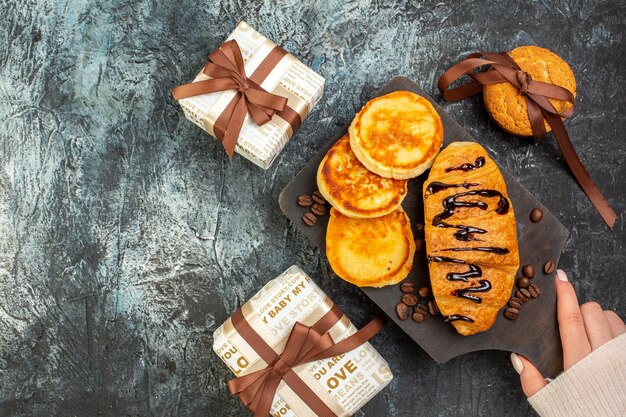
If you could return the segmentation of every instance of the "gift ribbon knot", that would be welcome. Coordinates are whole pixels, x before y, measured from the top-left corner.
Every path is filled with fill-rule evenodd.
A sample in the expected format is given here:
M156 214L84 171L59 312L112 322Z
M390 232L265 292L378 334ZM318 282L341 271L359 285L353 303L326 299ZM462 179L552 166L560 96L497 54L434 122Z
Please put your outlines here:
M287 372L291 370L291 366L286 362L279 356L274 362L267 366L269 367L273 367L280 377L284 376Z
M521 70L517 70L516 72L516 76L519 84L520 84L519 90L521 94L526 94L528 91L529 84L532 79L532 77L527 73Z
M243 80L239 81L238 79L238 91L241 93L246 93L244 92L250 88L249 82L248 84L245 80Z
M211 78L174 87L171 92L175 100L182 99L203 94L232 90L236 92L235 98L228 105L217 119L213 127L216 137L220 139L228 155L232 158L246 115L249 113L256 124L260 126L270 121L274 114L285 110L287 103L287 98L268 92L259 85L246 76L242 53L235 39L226 42L208 56L208 61L203 70L203 74Z
M296 386L303 401L313 408L318 417L336 417L335 413L319 399L312 389L302 382L293 369L307 363L340 355L355 349L368 341L383 327L384 321L382 317L375 318L360 330L339 342L335 343L328 332L328 324L336 322L341 314L339 309L330 310L328 315L313 326L309 326L296 322L289 336L282 354L271 353L275 356L273 360L267 361L268 365L263 369L236 378L227 382L232 395L238 395L240 399L256 417L266 417L270 412L275 394L281 381L285 380L292 387ZM263 345L256 333L245 322L238 311L233 317L237 316L236 328L249 343Z
M569 118L574 112L574 96L569 90L557 85L532 80L506 52L497 53L487 52L472 53L465 59L448 69L441 77L438 82L438 87L444 99L450 101L460 100L483 91L483 85L508 82L519 90L525 96L528 116L535 144L546 136L544 118L551 127L567 163L579 184L610 229L613 227L617 216L591 178L577 154L566 130L562 118ZM569 108L560 112L552 104L549 99L555 99L572 103ZM465 75L469 76L473 81L455 88L449 89L453 82ZM488 65L490 70L483 72L475 72L475 70Z

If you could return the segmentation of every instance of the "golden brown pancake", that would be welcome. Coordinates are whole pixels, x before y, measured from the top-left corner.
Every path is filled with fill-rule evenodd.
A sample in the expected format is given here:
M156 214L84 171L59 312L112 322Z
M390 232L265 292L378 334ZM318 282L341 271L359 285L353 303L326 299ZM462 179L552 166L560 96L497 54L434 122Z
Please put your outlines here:
M399 179L406 179L416 177L430 167L442 144L443 138L443 126L437 111L427 99L409 91L398 91L370 100L355 117L349 129L351 147L359 160L367 169L383 177Z
M369 218L383 216L397 209L401 204L408 191L406 180L398 180L382 177L373 173L363 166L351 150L349 136L345 136L332 146L321 162L317 172L317 182L319 191L333 207L346 216L354 218Z
M498 311L508 302L519 265L519 253L516 232L516 222L512 203L508 197L506 185L497 165L480 144L468 142L453 142L438 155L424 186L425 236L432 290L439 310L461 335L470 335L487 330L494 324Z
M412 268L415 249L415 244L408 216L401 208L393 212L381 217L367 219L357 219L346 217L336 210L331 208L326 237L326 253L330 264L335 273L343 279L358 286L379 287L396 284L404 279Z

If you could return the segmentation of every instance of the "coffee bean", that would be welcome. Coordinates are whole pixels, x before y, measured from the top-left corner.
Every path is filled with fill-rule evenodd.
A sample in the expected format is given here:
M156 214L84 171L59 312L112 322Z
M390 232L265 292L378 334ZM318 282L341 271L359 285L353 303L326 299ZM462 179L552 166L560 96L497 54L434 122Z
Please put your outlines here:
M435 301L434 300L430 300L428 303L428 307L429 313L433 316L435 316L439 314L440 312Z
M315 191L312 195L312 198L315 202L323 205L327 203L327 202L323 196L319 191Z
M554 272L556 266L554 262L549 260L549 261L546 262L543 267L543 270L545 274L550 274L553 272Z
M538 298L541 294L541 292L539 288L536 284L531 284L528 289L529 292L532 298Z
M424 240L420 239L416 239L415 242L416 252L420 252L423 249L424 245Z
M526 277L519 277L516 284L518 288L528 288L530 284L530 280Z
M537 223L538 222L543 218L543 214L542 210L538 208L534 208L531 212L530 215L530 219L533 223Z
M532 279L535 275L535 269L534 265L530 264L526 264L528 265L524 265L522 271L522 275L530 279Z
M403 321L408 319L410 314L410 310L408 306L405 304L401 302L396 305L396 312L398 316L399 319Z
M402 302L408 306L413 307L411 306L415 306L418 302L418 301L417 297L413 294L404 294L402 297Z
M401 291L404 293L411 293L415 291L415 287L414 283L410 282L405 282L401 284Z
M308 212L302 216L302 218L305 224L306 224L309 226L313 226L315 225L317 221L317 218L314 213Z
M426 314L429 312L427 307L426 306L426 305L419 303L413 307L414 311L415 312L419 312L425 315Z
M412 314L412 318L415 322L419 323L423 323L424 322L426 317L425 314L424 314L420 312L415 312Z
M520 311L519 309L511 307L505 309L504 314L505 317L510 320L515 320L519 317Z
M418 292L421 298L428 298L430 295L430 289L427 287L421 287Z
M511 297L508 303L508 304L510 307L518 309L521 309L523 305L522 301L516 297Z
M524 288L520 289L518 289L515 294L516 299L517 298L524 303L530 299L530 294L528 290Z
M313 204L313 200L311 196L306 194L298 196L297 202L298 200L298 205L304 207L308 207L312 205Z
M323 216L326 215L327 211L327 209L325 205L318 203L314 203L311 208L311 211L315 214L319 216Z

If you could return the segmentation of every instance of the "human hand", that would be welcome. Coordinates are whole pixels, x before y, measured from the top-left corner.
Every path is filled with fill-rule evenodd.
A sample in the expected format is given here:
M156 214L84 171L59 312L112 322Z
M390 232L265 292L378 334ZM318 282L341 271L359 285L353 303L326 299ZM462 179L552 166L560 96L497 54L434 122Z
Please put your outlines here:
M626 332L626 326L619 316L613 311L605 311L597 302L589 302L579 306L575 291L563 270L557 270L555 281L557 297L557 313L560 335L563 348L563 355L564 371L568 369L602 345ZM527 397L532 396L548 384L546 380L529 360L512 352L511 359L514 368L520 376L522 388Z

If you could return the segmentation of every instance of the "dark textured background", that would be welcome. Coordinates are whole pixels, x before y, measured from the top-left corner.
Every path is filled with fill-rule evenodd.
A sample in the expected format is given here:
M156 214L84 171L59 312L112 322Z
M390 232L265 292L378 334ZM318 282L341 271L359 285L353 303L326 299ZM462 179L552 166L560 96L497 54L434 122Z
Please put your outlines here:
M477 50L504 50L533 42L557 51L570 63L578 79L577 113L566 123L579 154L619 215L614 231L609 232L570 175L552 139L537 147L503 133L487 117L479 97L443 106L572 231L560 265L572 275L581 300L597 300L624 315L624 307L626 152L624 83L626 8L621 1L452 1L446 2L320 1L309 4L296 1L138 1L0 0L0 371L0 416L162 416L184 415L237 416L246 414L238 400L229 396L225 382L232 375L211 351L213 330L266 282L292 264L300 264L358 325L378 311L359 290L334 277L321 253L282 216L276 200L280 191L318 148L352 117L373 92L394 75L407 75L436 98L435 83L441 72L467 53ZM167 92L171 86L192 79L207 55L241 20L245 20L327 77L324 98L269 171L265 172L237 156L231 164L218 144L186 120ZM396 374L393 383L363 409L364 415L533 416L505 352L476 352L439 366L392 324L373 340Z

